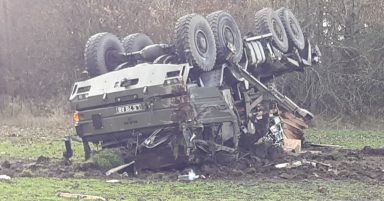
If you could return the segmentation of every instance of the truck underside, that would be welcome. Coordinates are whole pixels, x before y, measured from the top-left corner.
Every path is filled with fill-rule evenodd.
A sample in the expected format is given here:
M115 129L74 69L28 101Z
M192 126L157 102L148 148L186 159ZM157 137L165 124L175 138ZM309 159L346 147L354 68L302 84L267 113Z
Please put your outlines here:
M76 134L82 138L87 160L91 155L90 142L99 144L104 148L120 147L124 152L127 162L134 161L137 169L157 169L193 163L200 163L217 155L224 153L235 160L243 151L251 149L259 142L264 142L283 147L285 139L303 139L303 129L308 127L307 122L314 118L311 113L301 108L288 98L277 91L273 83L273 78L290 72L301 72L306 67L318 62L318 53L313 51L309 41L305 40L302 47L290 47L285 50L281 44L276 44L278 34L273 31L239 39L234 38L223 42L216 40L217 54L227 53L216 58L215 43L208 38L210 33L217 38L217 31L207 32L203 25L196 26L187 22L195 20L197 24L205 20L196 14L191 14L179 19L176 28L176 45L157 44L151 45L146 44L138 49L127 49L123 52L116 50L108 52L106 48L102 49L103 65L91 62L92 57L88 58L88 69L92 78L75 83L70 99L74 111ZM104 34L90 38L86 49L93 46L97 47L98 41L108 37ZM182 34L185 29L197 30L192 42ZM114 71L103 73L99 72L109 68L108 61L113 61ZM212 15L228 17L227 13L221 11ZM272 11L261 11L268 14ZM217 19L209 16L206 19ZM210 64L213 56L215 60ZM232 34L237 30L233 29ZM127 38L132 41L132 37Z

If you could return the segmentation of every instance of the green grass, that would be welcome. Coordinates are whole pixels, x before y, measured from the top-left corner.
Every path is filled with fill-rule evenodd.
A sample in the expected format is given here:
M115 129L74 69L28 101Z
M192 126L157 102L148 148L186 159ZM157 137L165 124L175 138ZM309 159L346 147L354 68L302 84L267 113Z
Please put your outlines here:
M63 139L48 138L42 139L38 138L8 137L4 137L0 143L0 156L8 156L18 158L22 158L35 159L40 156L46 156L55 159L62 159L62 154L65 149ZM345 148L360 149L367 145L375 148L384 148L384 132L380 131L370 131L348 130L330 130L310 129L306 131L305 136L307 140L314 143L318 143L340 145ZM73 141L72 146L74 152L74 156L72 159L75 161L83 161L84 157L83 148L81 143Z
M55 196L59 192L79 193L102 196L112 200L288 200L324 200L384 200L384 184L376 185L360 182L355 183L346 181L318 180L308 180L293 181L274 179L259 181L207 181L201 180L188 183L182 183L175 181L140 181L133 179L124 180L122 184L109 184L102 180L88 179L72 179L38 178L17 178L10 182L0 182L0 200L65 200ZM35 159L40 156L46 156L54 159L61 160L65 145L61 139L47 138L3 137L0 143L0 155L9 157ZM347 148L360 149L365 146L378 147L383 147L384 143L383 133L378 131L347 131L308 129L305 136L310 142L341 145ZM74 162L80 162L84 159L82 144L77 142L73 142L74 156Z
M120 184L109 184L100 180L57 179L37 178L21 178L11 182L0 182L0 200L65 200L57 197L57 193L62 192L77 193L101 196L111 200L288 200L320 200L384 200L384 185L357 184L337 181L303 181L299 182L291 181L277 180L237 182L225 181L197 181L189 183L171 182L153 182L149 183L143 182L126 180Z
M117 151L119 150L111 149L104 149L96 154L92 155L91 161L98 167L104 170L107 170L124 164L124 160L121 156L121 154Z
M0 156L6 156L14 158L31 159L36 159L40 156L44 156L59 160L63 158L63 153L65 150L64 141L59 139L43 139L45 140L39 139L30 139L4 138L0 143ZM84 156L82 143L76 142L72 142L72 148L74 152L74 157L71 159L75 161L80 161L84 160Z
M306 130L305 136L307 140L313 143L331 144L336 145L340 145L344 148L355 149L360 149L366 146L370 146L374 148L384 148L384 131L373 131L351 130L337 130L315 129Z

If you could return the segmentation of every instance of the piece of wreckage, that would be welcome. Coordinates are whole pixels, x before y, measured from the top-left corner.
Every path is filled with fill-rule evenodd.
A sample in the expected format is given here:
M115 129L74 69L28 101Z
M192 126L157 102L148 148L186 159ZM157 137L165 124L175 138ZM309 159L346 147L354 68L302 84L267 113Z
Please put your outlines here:
M255 14L254 33L242 37L239 28L231 15L224 11L218 11L210 14L206 17L196 14L189 14L178 19L175 30L175 40L172 45L162 44L154 44L146 34L138 33L129 35L121 41L111 33L98 33L89 38L84 52L87 78L74 84L70 99L71 104L75 112L73 116L77 135L82 138L86 160L92 155L89 143L99 144L103 148L124 147L127 160L135 160L135 167L141 169L157 169L187 163L198 163L207 158L212 158L218 152L236 155L243 149L247 149L259 141L267 141L282 147L286 139L303 139L303 130L314 115L302 108L275 89L273 81L275 77L291 72L299 72L319 62L320 53L317 47L312 48L309 40L305 38L297 20L289 9L283 8L276 11L266 7ZM67 157L72 155L70 145L67 141Z

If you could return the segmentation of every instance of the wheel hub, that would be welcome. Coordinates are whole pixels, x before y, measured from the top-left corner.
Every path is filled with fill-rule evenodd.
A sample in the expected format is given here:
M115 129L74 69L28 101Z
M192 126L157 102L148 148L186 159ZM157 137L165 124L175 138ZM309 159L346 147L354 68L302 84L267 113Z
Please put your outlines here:
M296 36L297 37L299 32L298 29L297 25L291 20L290 21L290 26L292 31L295 37Z
M231 29L227 26L225 27L224 28L224 32L223 30L224 36L224 40L225 44L230 43L234 45L235 38L233 33Z
M202 55L206 53L207 53L208 48L208 44L206 36L203 32L199 30L196 34L196 45L198 52Z
M107 50L106 50L104 58L105 58L105 62L104 60L106 67L107 65L108 70L111 70L119 64L119 62L116 58L115 56L117 51L115 49L111 48Z
M281 27L279 25L275 19L273 19L272 24L273 24L273 28L277 36L280 41L283 41L283 31Z

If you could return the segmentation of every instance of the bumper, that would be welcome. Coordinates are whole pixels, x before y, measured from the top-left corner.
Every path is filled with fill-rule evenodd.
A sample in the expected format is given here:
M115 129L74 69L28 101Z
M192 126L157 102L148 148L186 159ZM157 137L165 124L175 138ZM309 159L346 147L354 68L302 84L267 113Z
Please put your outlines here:
M135 113L121 114L115 116L103 117L99 111L87 111L79 114L85 116L92 116L89 120L80 121L75 127L77 135L83 138L85 138L91 141L100 141L107 140L112 138L116 139L120 138L124 138L132 136L134 132L139 132L143 134L149 133L158 127L162 127L166 126L177 125L178 121L174 117L176 111L173 107L172 109L165 109L154 111L143 112Z

